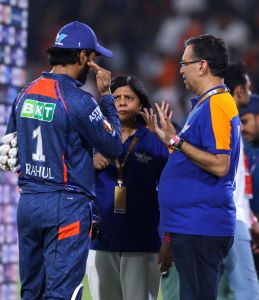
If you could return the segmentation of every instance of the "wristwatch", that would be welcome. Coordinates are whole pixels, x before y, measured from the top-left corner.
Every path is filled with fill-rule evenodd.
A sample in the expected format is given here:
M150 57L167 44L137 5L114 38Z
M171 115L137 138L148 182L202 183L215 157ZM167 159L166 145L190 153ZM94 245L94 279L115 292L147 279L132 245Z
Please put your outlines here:
M179 142L174 144L173 147L175 149L178 151L183 151L181 149L184 142L184 140L180 138Z

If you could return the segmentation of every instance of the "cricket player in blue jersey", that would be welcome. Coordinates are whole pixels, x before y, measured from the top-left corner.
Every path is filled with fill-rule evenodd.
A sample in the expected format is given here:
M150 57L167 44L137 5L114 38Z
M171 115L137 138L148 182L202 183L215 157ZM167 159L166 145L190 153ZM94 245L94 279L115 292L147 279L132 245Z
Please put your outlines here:
M19 181L20 197L17 215L19 242L21 293L21 300L52 299L81 299L82 289L81 281L84 275L89 245L89 232L91 225L91 201L95 198L92 153L93 147L108 159L119 155L121 151L121 137L119 117L110 91L111 73L94 63L96 55L112 56L112 52L99 44L91 27L76 21L63 26L57 35L54 45L48 51L50 63L53 67L50 73L45 72L37 79L28 85L15 99L7 129L7 134L17 131L18 147L18 154L21 168L19 174ZM78 80L84 82L90 68L96 73L97 87L101 95L100 108L93 96L79 88L81 84Z

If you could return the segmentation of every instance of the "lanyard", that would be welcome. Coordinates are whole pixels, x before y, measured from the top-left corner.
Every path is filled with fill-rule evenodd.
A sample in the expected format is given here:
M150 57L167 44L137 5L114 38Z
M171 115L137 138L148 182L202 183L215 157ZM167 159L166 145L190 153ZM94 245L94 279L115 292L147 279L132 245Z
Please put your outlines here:
M121 164L120 165L119 159L116 159L116 163L117 175L117 182L119 186L122 186L123 184L123 175L125 164L129 156L129 155L132 151L138 140L138 137L134 137L131 142L127 151Z
M185 124L183 128L184 129L187 124L188 126L188 123L196 108L203 102L208 98L213 95L226 92L229 92L229 89L226 87L222 88L220 88L214 89L204 94L204 95L198 102L194 107L189 114ZM179 137L182 132L182 130L179 134Z

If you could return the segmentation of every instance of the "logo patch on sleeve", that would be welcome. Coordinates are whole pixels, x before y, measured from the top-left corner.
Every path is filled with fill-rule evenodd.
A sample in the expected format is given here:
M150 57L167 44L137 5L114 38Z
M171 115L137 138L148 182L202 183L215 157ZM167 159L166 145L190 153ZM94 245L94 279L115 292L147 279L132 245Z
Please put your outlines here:
M53 120L54 113L56 104L52 103L47 103L34 100L30 99L26 99L23 104L23 105L20 116L26 118L36 119L39 120L43 121L50 122Z
M102 119L103 117L103 115L98 105L92 112L89 116L89 118L92 123L93 119L94 121L98 121Z

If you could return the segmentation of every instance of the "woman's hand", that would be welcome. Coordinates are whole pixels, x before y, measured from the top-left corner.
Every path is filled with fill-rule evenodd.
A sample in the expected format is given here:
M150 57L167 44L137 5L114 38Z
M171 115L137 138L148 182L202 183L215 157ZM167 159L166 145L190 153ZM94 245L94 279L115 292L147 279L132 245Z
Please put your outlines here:
M93 158L93 163L94 167L96 170L100 170L104 169L109 166L110 162L111 164L111 159L108 159L103 156L99 153L96 153Z

